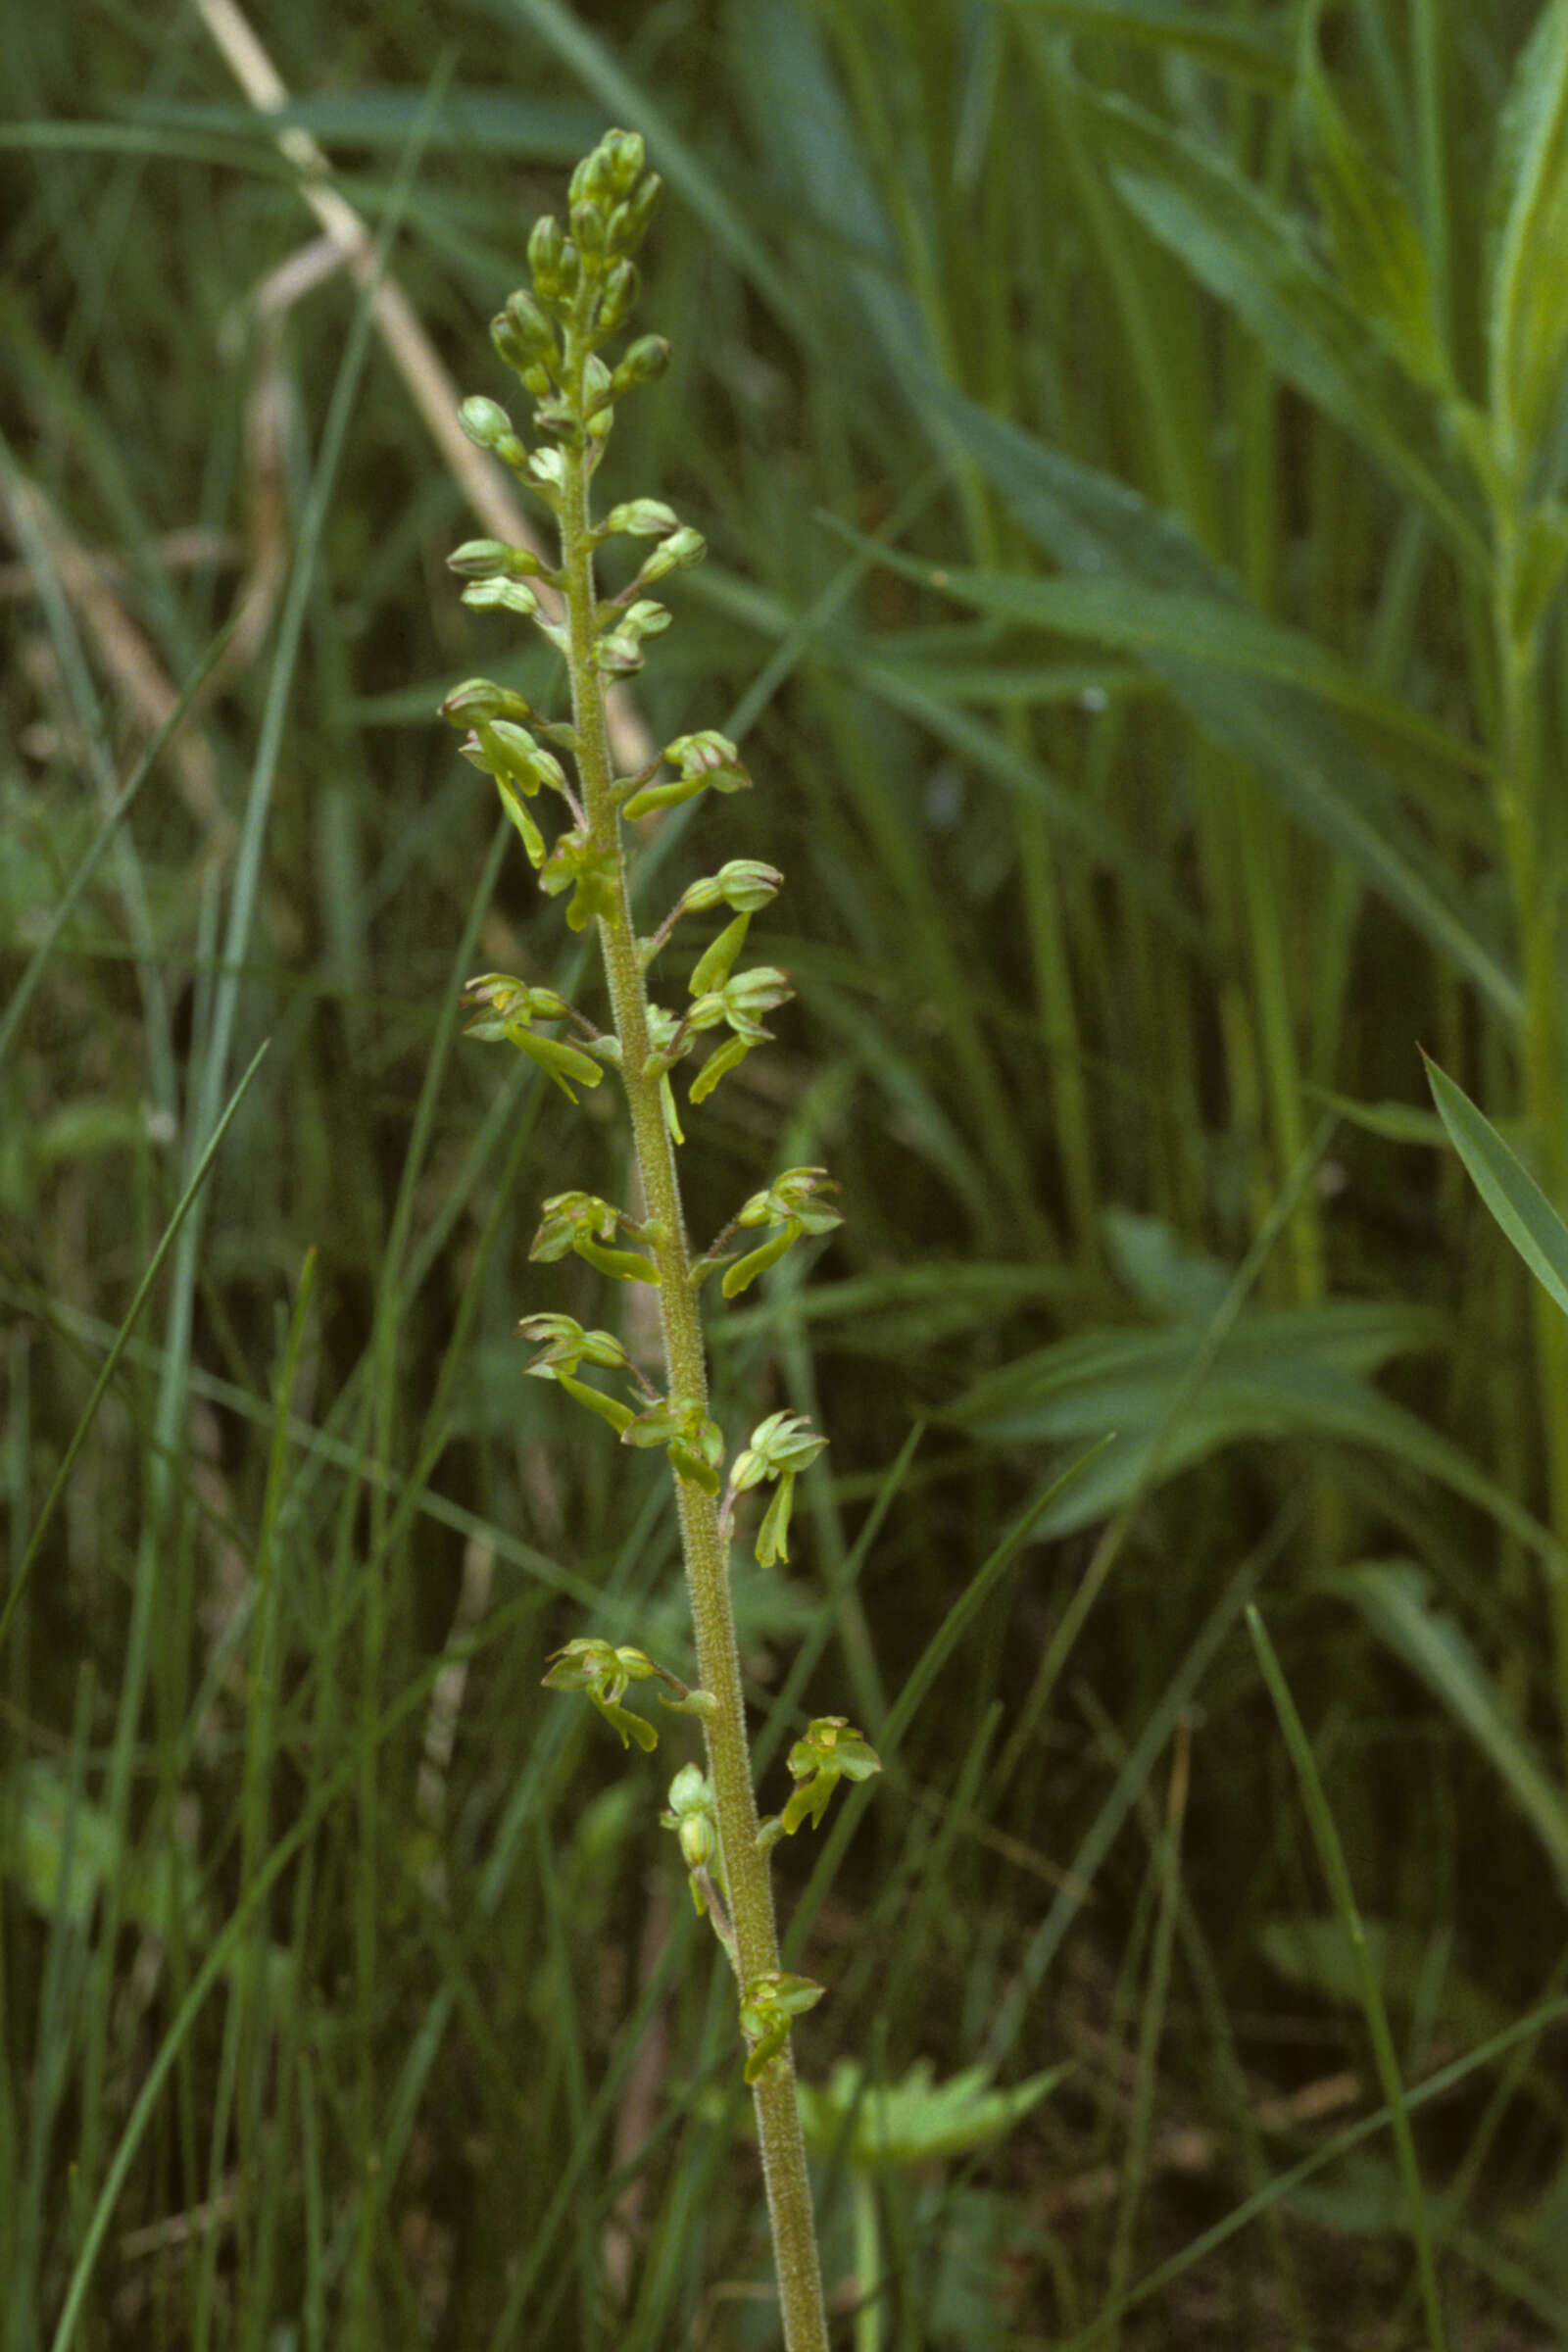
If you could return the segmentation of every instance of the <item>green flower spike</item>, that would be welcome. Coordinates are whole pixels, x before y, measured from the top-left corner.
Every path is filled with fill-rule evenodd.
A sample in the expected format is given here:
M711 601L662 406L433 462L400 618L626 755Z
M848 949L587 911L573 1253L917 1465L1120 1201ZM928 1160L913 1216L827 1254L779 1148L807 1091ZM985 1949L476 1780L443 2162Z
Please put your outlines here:
M630 1683L655 1678L663 1704L703 1717L705 1761L676 1775L664 1823L676 1834L697 1907L710 1919L734 1969L775 2247L781 2341L793 2352L827 2352L829 2337L788 2047L792 2020L819 1999L821 1986L781 1970L765 1843L820 1814L837 1780L876 1769L872 1753L847 1725L820 1718L791 1757L797 1785L787 1815L758 1835L730 1574L730 1522L737 1494L767 1481L774 1488L757 1544L763 1563L784 1558L795 1479L825 1444L796 1415L761 1422L724 1483L724 1438L708 1405L708 1358L696 1293L703 1273L749 1250L727 1287L740 1291L798 1238L837 1223L821 1169L789 1169L749 1201L704 1261L689 1252L677 1151L682 1139L669 1073L690 1054L695 1105L767 1035L766 1016L792 995L789 974L769 964L741 969L751 920L782 886L775 867L741 858L688 885L648 939L633 923L636 822L713 791L733 795L752 783L735 743L715 729L684 733L622 775L611 764L608 687L640 669L670 620L661 584L704 558L704 538L661 499L628 498L596 518L594 484L622 397L664 371L670 347L655 334L620 343L639 294L636 254L662 193L639 134L611 130L572 174L566 218L541 218L526 238L530 281L492 321L493 347L534 402L527 441L499 403L481 396L463 404L463 430L498 458L555 519L559 556L542 560L498 538L469 539L451 558L468 605L517 618L559 652L568 674L570 718L543 719L520 693L484 677L466 679L442 705L467 760L491 777L547 898L562 898L570 929L596 933L611 1009L600 1034L556 995L501 973L471 983L475 1036L511 1041L569 1091L613 1068L626 1103L645 1216L638 1220L586 1192L547 1200L530 1255L551 1262L574 1253L611 1280L660 1284L664 1397L657 1394L614 1335L556 1313L526 1316L517 1329L533 1346L529 1376L554 1380L635 1448L663 1448L674 1474L701 1688L690 1690L639 1649L584 1638L553 1656L546 1685L586 1694L624 1744L655 1745L654 1726L622 1703ZM725 910L697 952L679 1010L649 1003L645 974L682 916ZM617 535L637 544L609 589L596 578L596 551ZM551 795L566 814L550 823Z
M739 2013L742 2032L750 2047L745 2070L745 2082L754 2084L785 2047L794 2018L811 2009L822 1996L825 1987L804 1977L775 1971L751 1979L744 1987Z

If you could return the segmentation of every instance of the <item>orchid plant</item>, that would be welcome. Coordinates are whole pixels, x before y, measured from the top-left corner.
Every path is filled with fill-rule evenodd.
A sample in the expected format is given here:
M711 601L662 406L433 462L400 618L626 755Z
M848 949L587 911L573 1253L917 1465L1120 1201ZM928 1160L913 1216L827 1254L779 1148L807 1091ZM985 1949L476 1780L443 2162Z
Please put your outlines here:
M567 221L542 217L527 241L531 290L514 292L491 326L495 348L534 402L534 448L493 398L469 398L460 413L468 437L505 464L554 519L560 563L489 538L466 543L450 559L469 607L520 616L559 650L569 682L570 715L547 720L518 693L482 677L459 685L442 706L471 762L490 775L546 895L563 898L567 926L599 935L610 1018L600 1026L553 989L492 971L469 982L470 1035L519 1050L572 1101L610 1076L623 1092L642 1195L631 1208L577 1190L546 1199L530 1256L547 1263L575 1253L611 1283L649 1286L657 1298L662 1365L645 1370L619 1336L549 1310L522 1318L531 1374L554 1381L627 1446L665 1452L673 1482L701 1679L693 1690L639 1648L585 1635L556 1653L543 1680L553 1690L582 1692L624 1745L657 1746L656 1724L625 1701L633 1684L656 1683L664 1705L693 1717L706 1754L676 1772L662 1820L676 1835L694 1900L733 1975L745 2078L753 2091L788 2352L825 2352L828 2339L791 2040L793 2022L822 1997L819 1984L781 1969L769 1869L770 1847L822 1818L836 1787L881 1769L867 1741L841 1717L815 1719L787 1755L795 1789L776 1817L758 1818L729 1580L738 1502L755 1490L770 1489L753 1543L761 1566L786 1562L796 1483L827 1444L801 1415L772 1412L734 1448L710 1409L700 1294L733 1299L804 1241L841 1223L825 1169L799 1165L773 1175L700 1253L688 1241L677 1159L685 1137L675 1073L700 1053L683 1094L697 1107L769 1034L764 1021L793 992L783 969L741 961L751 924L784 881L774 867L743 858L690 883L650 935L636 932L630 885L636 827L706 792L736 793L752 783L734 743L711 728L680 735L633 774L613 772L606 689L635 674L672 615L650 591L705 555L703 537L653 497L620 502L596 518L591 493L620 400L662 373L669 348L659 336L638 336L611 358L639 297L638 251L662 194L638 134L612 129L572 174ZM669 1004L648 993L680 925L716 912L725 917ZM634 577L613 596L596 587L595 555L616 537L648 545Z

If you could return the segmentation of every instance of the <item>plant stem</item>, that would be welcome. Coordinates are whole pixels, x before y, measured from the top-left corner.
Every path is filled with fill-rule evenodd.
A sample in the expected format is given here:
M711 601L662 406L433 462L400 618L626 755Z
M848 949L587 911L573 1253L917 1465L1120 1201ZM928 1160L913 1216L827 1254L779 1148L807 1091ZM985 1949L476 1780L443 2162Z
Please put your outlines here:
M590 659L596 635L587 437L564 443L560 516L577 764L591 844L616 856L616 917L598 924L647 1215L654 1225L662 1342L671 1399L708 1405L707 1363L673 1146L665 1123L658 1078L644 1071L650 1050L647 997L632 916L627 868L613 798L603 680ZM780 1968L768 1863L757 1846L758 1828L738 1646L730 1598L728 1550L714 1498L676 1474L675 1487L701 1684L716 1704L703 1721L742 1984ZM787 2352L827 2352L827 2328L793 2062L787 2044L754 2084L757 2124L773 2241ZM587 346L576 328L568 329L564 358L567 395L582 416Z

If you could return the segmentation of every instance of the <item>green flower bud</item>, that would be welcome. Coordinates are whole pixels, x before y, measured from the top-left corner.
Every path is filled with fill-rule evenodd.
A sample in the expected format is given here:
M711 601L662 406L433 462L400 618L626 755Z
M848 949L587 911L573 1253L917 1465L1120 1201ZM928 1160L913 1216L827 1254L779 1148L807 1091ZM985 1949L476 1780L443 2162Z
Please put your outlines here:
M649 173L612 217L611 241L613 250L624 253L634 252L644 239L662 196L664 184L658 173Z
M605 216L596 204L586 198L571 204L570 222L573 239L583 257L595 258L603 253L605 236Z
M733 742L716 730L705 729L676 739L664 747L662 759L678 768L683 777L701 777L704 783L722 792L731 792L750 787L752 781Z
M539 1350L525 1368L530 1376L554 1379L563 1369L569 1377L583 1360L602 1368L623 1370L630 1368L624 1347L613 1335L602 1330L588 1331L568 1315L545 1312L521 1319L515 1327L516 1334L535 1343Z
M526 342L517 332L504 311L491 319L490 330L492 343L502 361L519 374L527 370L534 363L535 356Z
M612 332L622 324L634 309L640 289L640 274L629 259L616 262L608 273L600 300L597 318L597 328L604 333ZM611 227L612 231L616 215L612 218Z
M600 412L613 406L612 380L610 369L596 354L590 354L584 369L584 414L591 421Z
M555 303L565 291L563 262L564 240L560 221L554 216L546 215L537 220L528 239L527 258L536 292L541 302Z
M538 612L538 599L525 582L501 579L486 579L473 582L463 591L462 602L474 610L506 610L526 617L534 617Z
M510 466L520 466L526 462L526 451L514 430L505 410L493 400L482 396L473 396L464 401L459 412L460 424L467 437L479 447L490 450Z
M637 586L653 585L662 578L679 569L691 567L703 560L707 552L707 543L702 534L689 526L682 525L671 532L644 563L637 576Z
M809 1466L825 1448L828 1441L813 1431L806 1417L785 1411L771 1415L754 1430L749 1446L738 1455L730 1475L730 1484L738 1494L786 1471L795 1472Z
M552 367L559 361L560 349L555 329L538 305L523 291L517 290L510 296L505 307L505 317L519 342L526 350L531 359Z
M799 1976L775 1971L750 1980L743 1988L739 2014L742 2033L751 2048L744 2072L747 2083L755 2083L785 2046L793 2018L808 2011L824 1995L822 1985Z
M611 510L599 527L599 536L625 535L650 538L660 537L678 528L678 518L673 510L664 503L654 499L639 499L618 505Z
M633 192L644 171L646 159L645 142L641 133L613 128L606 133L600 144L600 152L607 157L609 188L614 196L623 197Z
M670 347L665 339L655 334L639 338L630 345L613 372L612 384L616 397L639 385L657 380L667 368Z
M441 714L453 725L464 729L501 718L525 722L532 716L530 707L522 696L485 678L474 678L463 682L451 691L439 707Z
M725 904L737 912L754 913L768 904L783 884L783 873L758 860L738 859L727 861L716 875L704 877L688 886L679 903L679 913L705 911Z
M462 577L483 579L506 571L509 550L504 543L491 539L481 539L463 543L447 557L447 566Z

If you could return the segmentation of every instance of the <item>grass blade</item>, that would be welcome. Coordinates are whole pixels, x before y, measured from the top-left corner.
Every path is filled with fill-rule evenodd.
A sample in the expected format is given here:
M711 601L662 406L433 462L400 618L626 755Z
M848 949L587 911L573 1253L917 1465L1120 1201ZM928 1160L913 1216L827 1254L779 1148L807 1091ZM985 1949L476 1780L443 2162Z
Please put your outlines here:
M1351 1950L1379 2078L1389 2110L1399 2170L1403 2180L1421 2286L1429 2352L1444 2352L1446 2338L1436 2276L1430 2226L1403 2084L1380 1984L1369 1952L1345 1855L1321 1781L1310 1743L1258 1609L1250 1601L1246 1611L1247 1624L1291 1754L1325 1878Z
M1442 1121L1489 1211L1523 1261L1563 1312L1568 1314L1568 1227L1497 1130L1458 1085L1431 1057L1422 1053L1428 1080Z

